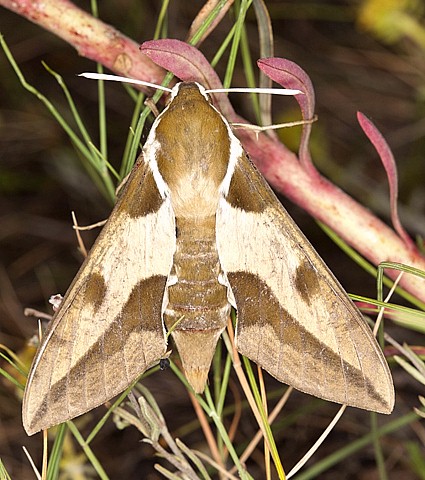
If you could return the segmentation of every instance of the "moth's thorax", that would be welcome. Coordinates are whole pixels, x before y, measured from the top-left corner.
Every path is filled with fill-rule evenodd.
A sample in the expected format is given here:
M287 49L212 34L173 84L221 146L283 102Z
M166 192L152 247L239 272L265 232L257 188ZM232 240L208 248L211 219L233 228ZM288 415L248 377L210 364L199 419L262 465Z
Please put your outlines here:
M229 160L230 142L227 128L221 116L209 103L195 84L182 84L173 101L163 113L157 125L156 132L156 138L160 146L156 153L156 159L159 171L169 189L176 217L183 215L187 217L210 216L216 213L219 197L219 188L227 172Z

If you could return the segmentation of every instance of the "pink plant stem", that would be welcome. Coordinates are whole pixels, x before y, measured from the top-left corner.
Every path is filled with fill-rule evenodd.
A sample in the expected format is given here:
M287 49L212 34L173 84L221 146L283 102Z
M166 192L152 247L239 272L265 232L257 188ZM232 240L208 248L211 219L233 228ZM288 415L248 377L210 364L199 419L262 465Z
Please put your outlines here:
M241 129L236 132L253 160L267 179L274 187L314 216L328 225L339 235L370 261L376 265L383 261L403 262L425 271L425 260L416 248L410 248L397 236L395 232L366 209L320 175L311 175L304 169L296 156L277 141L269 139L266 135L256 135ZM159 84L163 77L163 71L145 56L140 53L138 45L112 27L104 23L78 8L67 0L0 0L0 4L59 36L76 48L79 54L101 63L116 73ZM425 280L405 275L401 283L410 293L425 301ZM395 273L389 270L388 275L395 277ZM237 122L236 118L228 119Z
M139 44L130 39L111 26L97 19L88 13L80 9L68 0L0 0L0 4L57 35L76 48L79 54L100 63L120 75L141 79L154 83L160 82L164 75L164 71L144 55L140 53Z

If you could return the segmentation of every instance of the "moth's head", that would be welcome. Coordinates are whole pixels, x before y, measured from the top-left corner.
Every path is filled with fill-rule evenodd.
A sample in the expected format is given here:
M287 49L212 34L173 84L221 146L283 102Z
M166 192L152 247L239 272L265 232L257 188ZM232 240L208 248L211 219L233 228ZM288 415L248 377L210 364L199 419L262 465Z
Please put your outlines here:
M202 85L197 82L193 81L194 82L179 82L173 87L168 99L167 105L173 100L177 97L182 102L194 100L199 99L210 101L209 95L207 94L205 89Z

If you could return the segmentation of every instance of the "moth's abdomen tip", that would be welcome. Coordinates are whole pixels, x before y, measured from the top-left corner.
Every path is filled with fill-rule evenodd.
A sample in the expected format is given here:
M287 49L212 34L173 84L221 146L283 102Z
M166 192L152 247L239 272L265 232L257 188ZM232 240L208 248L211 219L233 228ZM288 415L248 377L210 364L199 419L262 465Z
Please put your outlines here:
M176 329L171 333L179 353L185 375L189 383L196 393L202 393L205 388L211 363L216 347L217 341L225 327L207 330L180 330Z
M204 392L208 376L209 371L209 367L207 368L195 368L188 370L186 368L185 373L186 378L193 389L197 394L201 394Z

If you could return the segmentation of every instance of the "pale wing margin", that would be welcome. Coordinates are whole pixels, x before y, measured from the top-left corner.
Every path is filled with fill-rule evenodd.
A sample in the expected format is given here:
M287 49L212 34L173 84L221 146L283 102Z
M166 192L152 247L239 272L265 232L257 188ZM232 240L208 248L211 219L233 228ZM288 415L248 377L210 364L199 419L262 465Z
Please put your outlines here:
M328 268L281 205L265 181L246 156L242 155L237 161L228 193L221 199L217 215L217 245L221 266L228 280L238 313L236 344L239 351L254 361L279 380L307 393L332 401L384 413L391 413L394 403L394 391L391 375L386 361L370 330L359 312Z
M23 403L23 422L27 433L31 434L75 417L103 403L124 390L143 372L162 357L166 350L166 339L162 318L163 300L175 248L175 221L169 197L161 198L149 166L141 158L131 174L109 219L69 289L45 336L34 361L28 380Z

